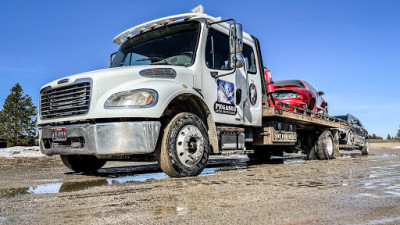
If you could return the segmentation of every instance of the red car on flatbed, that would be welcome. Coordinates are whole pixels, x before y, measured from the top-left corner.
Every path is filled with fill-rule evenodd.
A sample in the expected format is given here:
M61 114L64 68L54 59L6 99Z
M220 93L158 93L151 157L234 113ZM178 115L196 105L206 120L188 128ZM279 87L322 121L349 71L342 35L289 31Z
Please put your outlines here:
M275 92L272 94L275 101L277 103L281 101L284 103L294 106L314 111L320 113L328 113L327 102L321 97L324 93L321 91L316 91L311 85L306 82L302 80L279 80L274 82L274 86ZM288 110L293 111L293 109L289 107L284 108ZM278 103L277 106L279 108L281 107Z

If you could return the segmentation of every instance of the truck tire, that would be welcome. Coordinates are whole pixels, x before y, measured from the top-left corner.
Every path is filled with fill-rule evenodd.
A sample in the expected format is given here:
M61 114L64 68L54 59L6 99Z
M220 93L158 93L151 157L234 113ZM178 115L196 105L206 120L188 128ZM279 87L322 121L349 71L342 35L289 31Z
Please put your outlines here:
M334 142L332 134L330 130L324 130L320 136L319 136L317 141L316 152L318 159L323 160L333 159L334 149Z
M161 145L156 151L156 158L163 172L164 172L171 177L177 177L196 176L200 174L206 166L210 150L209 139L206 127L200 118L194 114L190 113L179 113L170 121L164 130Z
M370 152L369 147L369 139L366 138L365 141L364 145L361 149L362 155L369 155Z
M95 156L87 155L60 155L61 159L65 166L66 166L70 169L76 172L94 172L101 168L106 162L106 160L99 159Z
M301 140L302 146L301 144L302 152L306 154L307 158L307 160L317 160L316 151L315 152L316 145L316 141L312 138L310 138L314 136L315 135L309 134L306 134L302 136L307 137Z
M269 161L271 157L271 153L267 150L265 149L261 146L256 146L258 147L254 147L254 153L251 153L247 154L250 160L255 161L265 162Z
M316 141L314 146L310 146L308 150L307 148L306 154L307 152L307 159L310 160L316 160L318 159L316 153L315 148L316 150Z

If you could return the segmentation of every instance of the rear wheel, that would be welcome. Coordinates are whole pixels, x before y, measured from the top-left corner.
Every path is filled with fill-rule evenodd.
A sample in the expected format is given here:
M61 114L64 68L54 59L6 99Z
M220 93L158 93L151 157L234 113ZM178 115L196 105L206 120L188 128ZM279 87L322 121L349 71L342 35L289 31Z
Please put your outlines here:
M306 136L307 138L301 140L303 153L305 153L307 156L307 160L317 160L316 151L315 152L316 145L316 141L312 138L311 137L315 136L314 135L310 133L308 134L304 134L305 138Z
M364 145L361 149L362 155L369 155L370 152L369 147L369 139L365 139L365 141Z
M322 132L322 133L318 138L316 145L316 154L318 158L318 159L323 160L333 159L334 149L334 143L332 134L330 130L326 130Z
M307 159L310 160L316 160L318 159L316 154L315 147L311 147L311 148L307 150Z
M350 130L348 133L347 141L347 145L349 145L354 146L355 142L354 141L354 136L353 131Z
M61 158L63 163L70 169L76 172L94 172L101 168L106 162L106 160L99 159L95 156L87 155L60 155Z
M156 158L162 170L171 177L178 177L195 176L201 173L207 164L210 148L207 130L201 119L197 116L191 113L180 113L172 119L164 130L161 146L156 150Z

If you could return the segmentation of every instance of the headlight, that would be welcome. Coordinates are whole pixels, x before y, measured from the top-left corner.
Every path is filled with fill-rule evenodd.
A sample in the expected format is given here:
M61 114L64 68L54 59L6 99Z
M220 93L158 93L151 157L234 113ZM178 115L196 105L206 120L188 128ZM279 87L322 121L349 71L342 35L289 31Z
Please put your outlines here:
M109 97L105 104L105 108L112 107L125 107L129 108L130 107L134 108L149 107L154 106L157 102L158 98L158 94L155 90L149 89L138 89L140 90L136 90L121 92L117 93Z

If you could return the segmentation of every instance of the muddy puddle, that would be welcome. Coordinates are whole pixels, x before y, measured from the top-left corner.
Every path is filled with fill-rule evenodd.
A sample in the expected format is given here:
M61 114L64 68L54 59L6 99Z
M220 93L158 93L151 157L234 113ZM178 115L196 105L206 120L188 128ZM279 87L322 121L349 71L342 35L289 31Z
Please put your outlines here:
M104 179L92 181L80 182L67 182L53 183L34 186L21 188L0 189L0 198L7 197L13 197L17 195L30 194L50 194L68 192L78 191L86 189L93 187L100 186L126 183L127 182L145 182L149 180L156 180L165 178L169 178L165 173L161 172L151 173L111 178ZM206 176L214 174L220 168L207 168L198 176ZM240 168L226 167L221 167L221 170L239 169Z
M343 158L358 158L363 157L375 159L374 158L380 159L378 158L384 158L397 157L397 155L393 154L373 154L367 155L365 156L360 153L356 152L358 153L348 152L344 152L346 153L340 153L340 157Z
M358 196L368 197L373 198L400 197L400 166L395 162L389 162L384 166L378 166L370 167L368 172L367 170L364 176L360 177L361 181L359 185L361 186L365 193L359 193ZM386 154L384 155L377 155L374 157L394 157L390 155ZM381 159L386 160L387 159Z
M38 180L38 182L52 182L54 183L43 184L34 186L19 188L0 189L0 198L9 197L13 197L18 195L35 194L52 194L78 191L88 189L93 187L110 185L121 184L128 182L143 182L168 178L166 174L160 171L159 167L155 164L150 165L127 167L102 168L97 174L90 174L90 178L96 177L100 179L88 181L74 182L68 181L60 182L62 179L46 180ZM244 169L250 168L264 163L258 162L250 161L247 156L243 156L223 157L218 156L210 158L208 166L199 176L209 176L221 171L226 171ZM288 157L273 157L265 164L286 164L301 163L305 162L305 156L290 156ZM65 173L74 176L86 176L85 174L75 173ZM315 186L319 184L311 184Z

